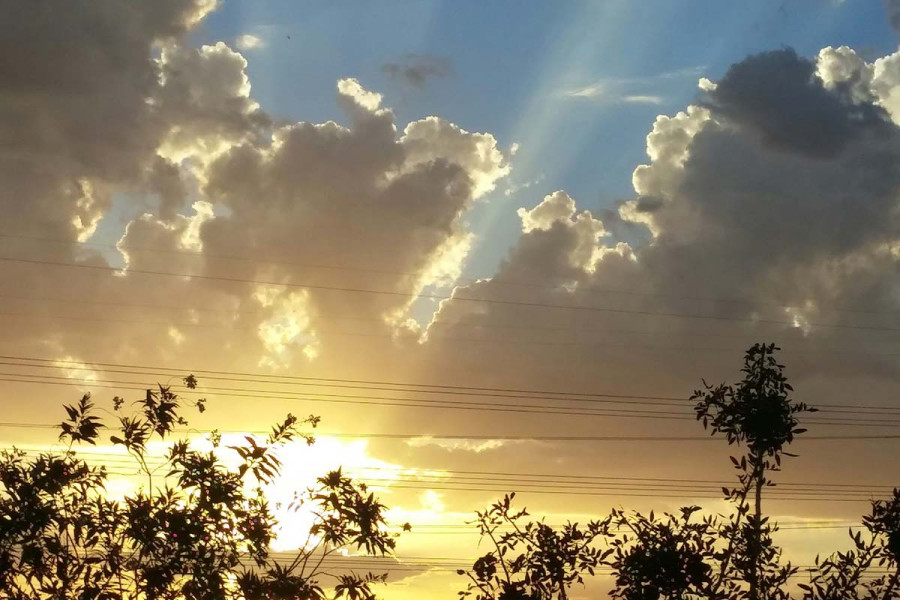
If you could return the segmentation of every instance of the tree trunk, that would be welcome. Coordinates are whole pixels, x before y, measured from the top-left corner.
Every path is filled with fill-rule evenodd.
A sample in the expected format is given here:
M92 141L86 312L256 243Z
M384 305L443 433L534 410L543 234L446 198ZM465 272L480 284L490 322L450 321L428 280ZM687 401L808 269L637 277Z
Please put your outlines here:
M749 547L751 563L751 571L749 575L749 600L759 600L760 557L761 553L761 537L762 527L761 523L762 513L761 507L762 493L762 489L764 481L763 471L760 458L760 465L756 468L755 479L755 510L754 525Z

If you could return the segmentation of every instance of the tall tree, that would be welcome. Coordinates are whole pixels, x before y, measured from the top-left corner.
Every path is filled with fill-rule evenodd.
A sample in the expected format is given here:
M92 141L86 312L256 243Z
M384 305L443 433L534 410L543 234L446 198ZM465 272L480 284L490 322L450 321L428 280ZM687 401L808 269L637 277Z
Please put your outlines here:
M771 540L772 527L762 512L763 489L776 485L767 475L780 469L783 456L793 456L784 450L796 436L807 430L799 427L798 414L817 410L802 402L795 402L790 396L793 390L784 373L784 366L776 362L775 353L780 349L773 344L755 344L745 353L742 380L732 385L721 384L714 387L703 381L703 388L693 394L697 419L715 434L723 434L729 444L744 445L748 451L741 458L731 457L732 463L739 473L740 487L723 491L738 507L726 533L729 537L728 552L721 565L717 585L724 584L732 569L748 583L748 599L773 598L791 573L777 566L780 552ZM748 497L752 491L753 497L751 515ZM720 593L714 586L713 593Z

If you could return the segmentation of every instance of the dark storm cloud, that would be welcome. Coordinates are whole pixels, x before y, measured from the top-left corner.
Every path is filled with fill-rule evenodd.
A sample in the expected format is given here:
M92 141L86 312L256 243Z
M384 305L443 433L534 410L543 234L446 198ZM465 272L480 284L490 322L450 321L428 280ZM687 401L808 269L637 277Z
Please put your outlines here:
M382 71L393 79L418 88L424 87L429 78L444 77L453 73L452 64L449 59L429 55L413 54L407 54L398 61L385 63L382 67Z
M781 150L800 153L819 158L830 158L838 154L849 141L867 132L884 131L887 118L883 110L869 103L853 104L839 94L826 89L815 75L815 63L799 56L791 48L754 55L732 66L711 93L709 105L720 115L729 119L738 125L757 132L765 142Z

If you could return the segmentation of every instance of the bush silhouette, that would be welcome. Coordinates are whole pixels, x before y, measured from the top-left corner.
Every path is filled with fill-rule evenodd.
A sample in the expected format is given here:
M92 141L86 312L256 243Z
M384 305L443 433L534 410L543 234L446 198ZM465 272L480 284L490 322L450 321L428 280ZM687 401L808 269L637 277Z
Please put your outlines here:
M816 567L811 574L809 582L800 584L804 600L853 600L858 599L885 600L900 597L900 539L900 490L894 489L891 499L873 501L870 513L862 518L867 537L860 531L849 533L855 548L845 552L838 552L821 561L816 556ZM886 571L874 577L866 577L867 570L877 566Z
M623 600L655 600L661 598L677 599L703 597L707 594L713 579L712 563L716 560L716 521L710 518L691 520L700 507L693 506L682 508L680 515L665 514L658 519L652 511L648 517L638 514L628 514L621 510L613 510L611 523L622 535L609 534L610 546L614 551L608 564L615 574L615 586L610 595Z
M612 596L624 600L785 600L791 597L788 582L800 572L783 558L771 535L778 529L761 510L765 489L775 486L769 475L780 469L787 447L804 431L798 417L816 410L791 398L792 389L774 355L779 349L773 344L756 344L745 353L741 382L704 387L693 394L697 419L714 434L722 434L730 445L745 447L744 455L730 457L739 484L721 491L733 508L730 514L699 516L700 506L683 507L679 514L644 515L615 508L607 517L590 523L584 531L570 524L558 532L541 522L525 521L528 512L511 510L512 493L484 512L477 513L480 533L492 541L496 549L478 559L471 570L459 570L471 580L462 596L474 595L477 600L566 598L568 587L603 568L611 570L613 578ZM850 532L856 549L826 558L809 574L810 582L798 585L805 600L887 600L900 597L900 490L891 499L873 502L871 513L862 519L869 536ZM579 544L553 546L553 553L533 535L540 530L542 539L579 539ZM528 571L528 564L556 564L555 579L551 570ZM865 574L874 565L885 571L875 578ZM501 526L512 531L500 535Z
M132 456L145 482L137 492L117 501L106 492L107 469L90 465L72 449L77 444L95 445L106 428L89 396L66 408L67 418L61 425L60 440L69 446L64 453L44 453L30 459L25 452L13 449L0 456L0 586L4 597L17 600L66 599L92 600L223 599L325 599L324 586L329 583L337 596L358 600L374 599L372 584L385 580L385 575L353 573L329 558L340 548L358 549L375 555L391 555L396 537L385 530L384 507L373 495L338 471L322 476L313 488L297 494L293 508L309 507L314 516L308 542L288 563L269 555L275 521L263 489L278 478L281 466L276 450L297 439L313 444L313 437L299 428L318 424L316 416L301 420L291 415L273 428L263 443L248 435L243 444L222 448L219 434L210 436L214 449L202 453L183 440L172 443L160 466L150 467L149 442L169 440L178 425L188 424L180 414L181 400L167 387L161 386L133 404L134 410L125 414L125 402L117 397L112 401L118 422L109 440ZM220 456L231 453L238 466L228 469ZM192 389L197 381L189 376L184 383ZM206 408L202 400L194 404L201 411Z
M608 528L608 521L592 521L582 528L571 522L558 531L542 522L526 521L527 510L514 510L512 506L515 493L508 495L484 511L477 512L476 524L483 539L488 539L494 548L476 561L471 571L459 570L458 574L467 576L470 580L466 590L459 593L462 598L472 597L476 600L516 600L567 599L567 590L575 583L582 583L585 574L593 575L605 556L593 543L602 538Z
M374 600L374 584L386 581L386 574L356 573L337 554L344 548L382 557L393 555L397 535L388 532L384 506L368 489L337 470L321 476L310 489L298 491L286 510L308 511L312 520L306 544L287 558L271 553L276 520L264 492L282 474L278 449L297 441L311 443L318 418L288 416L263 439L248 435L237 445L223 446L221 434L212 432L205 449L171 437L187 424L182 415L183 401L164 385L130 404L117 397L112 400L115 427L106 427L89 395L66 407L59 438L66 450L35 455L16 449L0 453L0 597L15 600L214 600L323 600L327 597ZM492 548L459 574L469 579L459 597L472 600L568 600L571 588L603 569L612 573L612 597L624 600L786 600L791 597L789 582L800 570L784 560L772 537L778 527L763 513L762 500L795 437L803 433L799 417L816 409L794 401L774 345L757 344L746 351L742 380L732 385L704 386L692 396L697 417L704 427L746 451L731 458L738 484L722 489L733 510L716 516L691 505L671 513L645 515L616 508L602 519L553 527L514 507L514 492L479 513L473 523ZM796 584L804 600L888 600L900 598L900 489L887 499L874 501L860 531L850 530L852 548L815 561L807 579ZM143 485L119 500L107 492L108 469L90 465L74 447L97 444L107 431L110 442L131 457ZM163 458L149 455L150 442L166 442L169 450ZM191 404L202 413L206 403L201 399ZM187 377L184 385L194 389L197 380Z

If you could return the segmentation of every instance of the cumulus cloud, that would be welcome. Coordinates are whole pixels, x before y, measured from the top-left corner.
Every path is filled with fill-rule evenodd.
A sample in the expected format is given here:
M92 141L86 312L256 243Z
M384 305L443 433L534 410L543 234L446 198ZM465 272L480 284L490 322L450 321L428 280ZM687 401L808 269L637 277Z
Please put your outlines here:
M379 108L383 98L381 94L367 90L362 86L358 80L351 78L343 79L338 82L338 89L341 99L345 99L354 105L357 105L365 111L375 113Z
M498 148L494 136L488 133L470 133L449 122L436 117L429 117L409 124L405 129L400 141L407 154L409 166L416 166L437 161L445 161L465 167L473 185L473 194L477 198L495 189L497 181L507 176L510 171L509 161Z
M562 191L558 191L545 197L540 204L530 210L519 209L518 213L522 221L522 231L526 234L536 231L550 231L556 228L568 230L567 234L576 241L570 249L567 258L572 268L588 271L592 270L598 240L608 235L601 221L594 218L588 210L576 214L575 201Z
M250 83L245 71L247 64L245 58L221 42L194 50L177 46L163 49L159 62L161 87L153 102L173 125L168 131L159 150L162 155L176 162L193 157L207 162L228 148L259 132L269 124L269 119L250 95Z
M236 245L258 256L303 256L303 263L368 268L379 272L377 288L391 293L387 295L372 294L341 298L329 292L311 292L307 301L312 310L327 320L347 318L398 321L416 293L431 282L455 277L471 243L461 218L473 200L493 188L496 181L509 171L490 134L471 134L435 116L406 126L398 136L392 111L381 108L381 96L364 88L356 79L338 82L338 99L353 123L351 129L332 123L318 125L299 123L275 128L271 143L249 143L233 148L211 165L204 194L229 213L210 222L202 231L203 246L211 253L227 253ZM351 278L364 288L371 287L372 276L362 272L342 271L332 272L268 265L256 271L262 277L300 284L313 281L346 286Z
M0 96L8 143L0 167L9 175L0 207L5 222L21 234L84 241L92 236L117 191L154 196L148 212L126 224L113 253L63 245L40 248L28 240L13 244L14 254L96 265L124 264L123 270L95 271L59 270L55 280L49 271L5 263L6 281L27 286L37 296L53 297L55 285L67 285L70 295L173 308L143 314L128 312L117 323L107 322L101 305L84 304L80 318L96 324L88 336L84 327L60 328L53 318L8 329L7 343L28 338L35 348L89 356L94 338L103 335L108 353L122 357L143 353L143 360L208 355L211 347L227 360L247 360L275 369L317 358L330 344L347 342L341 330L368 328L379 344L407 326L406 311L422 287L456 280L473 241L462 219L472 202L492 190L509 172L508 160L489 133L470 133L435 116L408 124L399 133L392 111L382 107L382 96L352 78L338 81L337 103L344 109L349 124L274 123L253 98L243 56L222 42L197 48L186 47L180 38L211 8L210 2L170 2L110 10L106 5L72 13L71 49L52 55L46 19L61 17L50 9L30 11L4 40L34 48L27 70L13 60L5 64L7 78L18 84ZM348 295L314 289L353 286L386 292ZM103 31L109 29L111 47L84 33ZM260 281L256 286L227 283L234 278ZM145 271L181 274L159 280Z
M834 90L842 90L854 103L873 101L871 89L873 70L853 49L846 46L823 48L818 55L816 63L816 74L827 89Z
M710 112L702 107L691 106L672 117L661 115L656 118L651 131L647 136L647 154L651 160L650 164L640 165L636 167L632 175L632 185L638 197L623 203L619 209L619 213L626 221L644 223L654 235L658 233L649 215L661 206L664 199L671 197L682 181L684 174L684 163L688 159L690 146L695 136L700 132L710 119Z
M659 116L646 140L650 164L639 166L632 175L636 196L602 217L610 222L581 226L574 200L560 191L545 198L532 209L520 209L522 235L493 278L456 289L455 296L498 300L493 304L475 306L469 301L446 301L432 320L428 337L436 343L472 331L490 331L526 321L531 332L518 330L514 338L526 343L548 344L547 336L566 323L593 323L581 327L572 354L612 342L639 348L666 342L687 347L731 340L777 339L801 353L812 340L821 340L818 347L865 354L869 347L839 329L816 327L816 323L843 325L859 319L852 311L891 312L900 294L895 248L900 232L897 203L900 190L900 132L880 105L890 96L878 90L877 79L857 75L865 66L847 52L823 52L818 63L785 50L750 57L728 70L704 107L693 106L673 117ZM617 220L646 226L653 235L649 243L633 245L600 234L619 230ZM892 358L848 358L840 369L882 375L891 371ZM626 372L639 377L623 357L602 370L604 377L617 380ZM512 296L529 305L575 306L581 310L553 311L506 305ZM711 315L724 321L647 317L653 313ZM551 377L536 353L520 371ZM509 282L541 282L515 296ZM783 325L753 326L757 319ZM574 380L592 377L580 372ZM670 352L666 360L680 362Z
M558 191L545 197L542 202L530 210L523 208L518 209L517 213L522 220L522 228L524 232L528 233L536 229L547 230L557 221L564 221L568 219L574 214L576 209L574 200L562 191Z
M705 77L703 77L698 80L698 88L705 92L711 92L715 90L718 84Z

